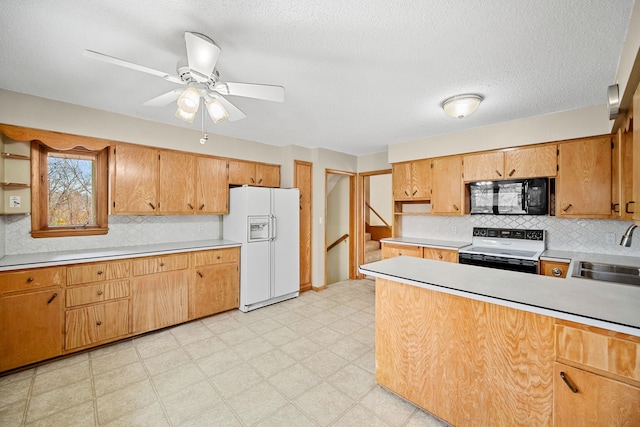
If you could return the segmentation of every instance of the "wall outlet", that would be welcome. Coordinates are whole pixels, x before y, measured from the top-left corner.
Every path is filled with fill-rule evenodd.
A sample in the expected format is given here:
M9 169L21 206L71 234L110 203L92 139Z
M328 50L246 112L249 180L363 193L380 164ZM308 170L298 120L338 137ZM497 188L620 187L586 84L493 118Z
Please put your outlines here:
M203 233L204 231L204 224L200 223L199 225L198 223L198 231L199 233Z
M615 245L616 243L615 233L605 233L605 240L607 244L610 244Z
M457 227L455 226L451 226L451 232L452 234L456 234L457 232Z

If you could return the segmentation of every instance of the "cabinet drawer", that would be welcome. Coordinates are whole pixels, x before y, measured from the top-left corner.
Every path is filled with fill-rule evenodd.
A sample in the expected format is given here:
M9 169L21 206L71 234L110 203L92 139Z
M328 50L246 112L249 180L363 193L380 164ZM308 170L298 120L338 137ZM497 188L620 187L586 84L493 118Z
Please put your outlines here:
M129 303L127 299L118 301L101 304L66 311L66 325L65 349L68 350L96 343L129 334Z
M52 267L50 268L43 268L0 273L0 293L38 288L53 286L62 286L65 282L65 267Z
M399 256L405 256L422 257L422 247L407 245L399 245L386 243L382 243L382 258L385 259L394 257Z
M72 285L76 284L118 279L129 277L129 261L114 261L114 262L82 264L72 266L67 268L67 284Z
M220 249L203 251L195 252L195 266L208 265L231 262L237 262L239 258L239 248L229 248L225 249Z
M424 247L423 250L423 258L427 259L438 260L447 262L458 263L458 253L456 250L452 250L432 248Z
M106 301L115 299L128 297L130 294L130 288L128 280L121 281L109 282L86 286L72 288L68 288L66 292L66 306L69 307Z
M565 278L569 267L569 263L559 261L555 261L542 260L540 263L540 274L548 276L556 277L561 278Z
M635 341L592 331L561 324L556 324L555 328L556 348L556 356L563 359L623 377L638 381L640 381L640 342Z
M186 269L189 265L189 254L186 253L182 254L176 254L143 258L136 259L132 260L132 272L133 276L138 276L176 270Z

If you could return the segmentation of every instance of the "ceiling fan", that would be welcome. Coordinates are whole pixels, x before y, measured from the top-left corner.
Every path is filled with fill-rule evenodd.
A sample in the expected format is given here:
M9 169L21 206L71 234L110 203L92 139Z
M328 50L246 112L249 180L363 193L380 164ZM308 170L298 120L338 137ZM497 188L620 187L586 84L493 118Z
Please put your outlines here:
M212 120L216 123L226 120L237 121L247 116L242 111L221 95L239 96L278 102L284 102L284 90L283 86L245 83L225 82L219 81L219 73L215 66L221 50L210 38L202 34L193 32L184 32L187 54L187 65L178 65L177 76L143 66L95 51L84 49L84 56L161 77L168 81L188 87L173 90L147 101L142 105L160 107L168 105L177 100L176 118L192 124L202 100Z

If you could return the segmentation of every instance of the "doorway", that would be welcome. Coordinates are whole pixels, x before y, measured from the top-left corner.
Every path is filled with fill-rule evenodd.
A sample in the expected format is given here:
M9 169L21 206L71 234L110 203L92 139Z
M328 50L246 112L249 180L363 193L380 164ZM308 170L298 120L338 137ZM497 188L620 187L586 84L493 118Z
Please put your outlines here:
M355 225L355 209L356 175L353 173L327 169L325 175L325 242L326 246L325 263L325 285L349 279L355 279L357 274L355 251L356 244Z

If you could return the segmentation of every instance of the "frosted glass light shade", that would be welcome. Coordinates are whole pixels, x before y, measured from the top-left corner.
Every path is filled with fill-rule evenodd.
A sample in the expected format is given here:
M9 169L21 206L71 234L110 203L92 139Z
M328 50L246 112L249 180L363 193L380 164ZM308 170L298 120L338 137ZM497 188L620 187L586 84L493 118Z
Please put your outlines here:
M212 98L206 101L206 107L209 114L214 123L218 123L224 121L229 117L229 113L218 99Z
M199 106L200 100L200 94L198 90L194 87L190 86L185 89L179 97L177 103L180 109L186 113L193 113L197 112Z
M458 95L447 99L442 102L441 106L447 115L453 118L463 118L475 112L483 99L482 96L475 94L466 94L462 95Z
M178 107L175 114L176 117L181 120L188 123L193 123L194 119L195 119L196 113L195 111L191 113L183 111L179 105Z

